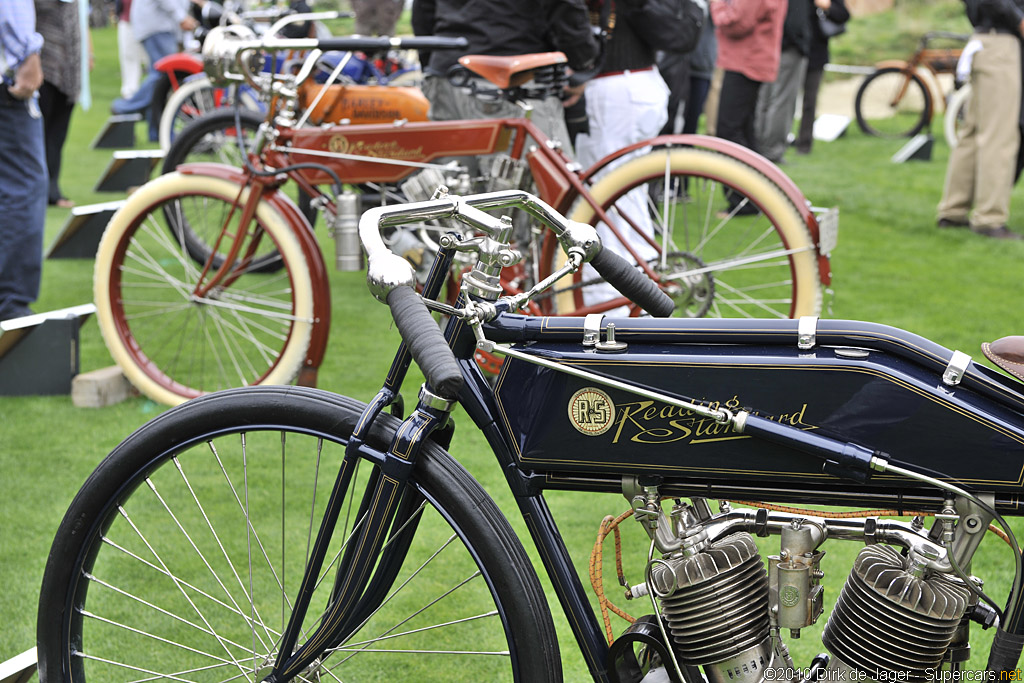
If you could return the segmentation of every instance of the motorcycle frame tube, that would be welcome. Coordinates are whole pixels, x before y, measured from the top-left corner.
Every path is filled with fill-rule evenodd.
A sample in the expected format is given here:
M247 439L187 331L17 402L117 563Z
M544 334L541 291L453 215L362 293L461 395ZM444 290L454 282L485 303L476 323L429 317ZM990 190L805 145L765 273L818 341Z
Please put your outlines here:
M564 215L579 197L593 208L597 220L606 224L617 237L622 246L651 278L657 281L658 277L587 189L593 176L602 168L624 155L660 141L659 145L688 144L705 140L704 136L671 136L643 142L610 155L582 174L572 171L570 160L528 118L497 119L332 126L313 129L280 128L273 147L266 150L263 156L270 167L281 168L294 163L317 163L331 166L346 183L357 184L380 182L393 183L403 179L421 167L443 158L488 155L508 148L512 159L525 160L530 167L541 198ZM755 167L783 189L808 223L816 245L818 232L817 223L795 185L774 165L739 145L718 143L711 137L703 144ZM288 172L304 191L315 196L321 194L315 186L332 181L324 171L304 167ZM638 235L660 250L657 241L629 226ZM828 279L828 259L819 253L819 265L824 257L823 281Z

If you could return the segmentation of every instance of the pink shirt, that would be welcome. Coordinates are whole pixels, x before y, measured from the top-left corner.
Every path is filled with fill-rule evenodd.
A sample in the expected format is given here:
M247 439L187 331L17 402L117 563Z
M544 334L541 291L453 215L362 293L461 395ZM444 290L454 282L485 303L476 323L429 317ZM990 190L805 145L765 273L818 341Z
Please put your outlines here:
M783 26L787 8L787 0L713 0L710 4L710 12L715 26L718 45L718 66L726 70L738 72L753 80L761 82L774 82L777 76L780 58Z

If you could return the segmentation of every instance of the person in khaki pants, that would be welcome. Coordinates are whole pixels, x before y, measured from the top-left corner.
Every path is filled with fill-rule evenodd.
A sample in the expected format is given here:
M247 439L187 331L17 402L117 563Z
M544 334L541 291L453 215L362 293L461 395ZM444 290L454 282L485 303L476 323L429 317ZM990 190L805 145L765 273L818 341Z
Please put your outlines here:
M975 233L998 239L1024 239L1024 235L1012 231L1007 227L1010 200L1020 139L1019 126L1022 88L1021 57L1021 38L1024 33L1024 0L984 0L974 5L968 2L968 14L975 28L973 39L981 43L981 49L974 55L971 70L972 95L960 139L949 160L942 199L938 206L938 226L945 228L969 227Z

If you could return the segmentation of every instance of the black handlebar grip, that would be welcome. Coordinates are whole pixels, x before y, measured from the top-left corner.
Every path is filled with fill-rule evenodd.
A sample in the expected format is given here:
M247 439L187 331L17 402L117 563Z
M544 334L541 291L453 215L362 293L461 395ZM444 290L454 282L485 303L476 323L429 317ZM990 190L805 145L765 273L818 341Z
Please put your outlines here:
M422 299L411 287L404 285L396 288L387 295L387 301L401 336L434 392L447 399L454 399L462 388L463 380L458 364L440 329L428 310Z
M469 46L465 37L450 37L426 36L390 38L392 37L347 37L327 38L319 41L319 48L326 51L332 50L343 51L360 51L371 52L395 49L439 50L456 49L463 49Z
M675 302L663 292L656 283L644 273L609 249L604 248L591 260L591 264L606 281L622 294L655 317L669 317L675 309Z

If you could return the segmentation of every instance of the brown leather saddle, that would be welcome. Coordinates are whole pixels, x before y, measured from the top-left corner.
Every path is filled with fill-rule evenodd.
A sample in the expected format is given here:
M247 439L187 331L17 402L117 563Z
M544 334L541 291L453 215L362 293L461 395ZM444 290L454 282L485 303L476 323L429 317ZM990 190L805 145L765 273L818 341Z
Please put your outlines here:
M1009 336L990 343L986 342L981 345L984 355L995 364L1019 379L1024 380L1024 336Z
M517 87L532 80L535 71L542 68L567 63L567 58L563 52L547 52L531 54L506 56L476 55L465 55L458 60L462 66L502 89Z

